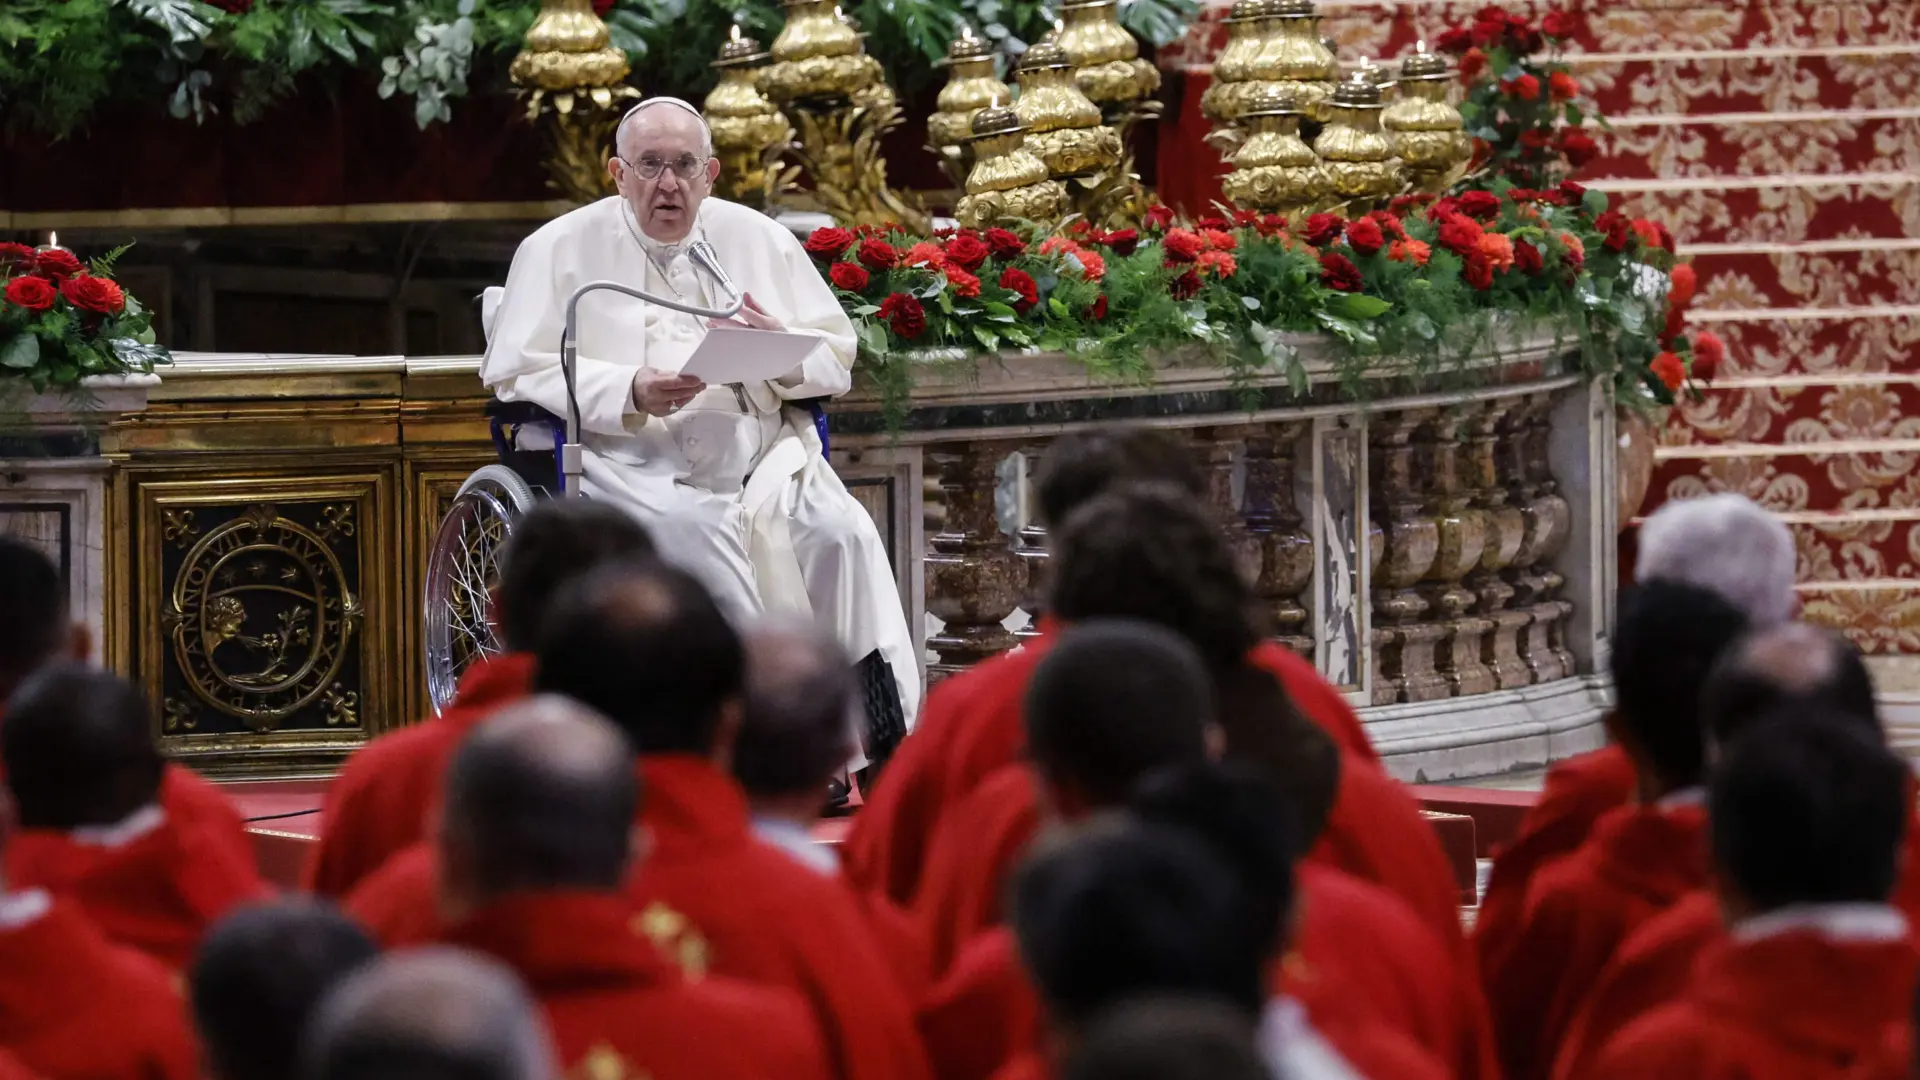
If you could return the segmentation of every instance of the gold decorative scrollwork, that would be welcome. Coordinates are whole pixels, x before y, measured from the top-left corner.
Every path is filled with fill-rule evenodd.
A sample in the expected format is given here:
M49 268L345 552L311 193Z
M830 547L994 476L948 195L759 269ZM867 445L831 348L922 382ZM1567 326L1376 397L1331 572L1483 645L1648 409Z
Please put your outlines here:
M179 671L195 697L259 732L276 730L287 717L325 697L328 725L355 723L359 698L336 683L363 614L340 559L328 543L353 516L328 506L321 525L311 529L280 514L272 505L258 504L232 520L211 529L190 548L174 576L162 617Z
M197 722L192 705L170 696L165 699L163 704L164 716L164 730L169 733L175 733L183 731L190 731L197 727Z
M710 949L706 940L686 916L661 902L655 900L631 920L630 928L634 933L647 938L666 956L680 967L684 976L692 982L705 977L710 961Z
M190 509L168 509L163 511L163 539L174 543L180 547L186 547L198 534L199 530L195 520L195 512Z
M569 1080L651 1080L651 1075L647 1071L635 1069L612 1045L597 1042L566 1075Z
M322 521L316 529L316 536L331 545L341 538L349 538L355 535L357 527L354 516L354 507L350 504L327 505L322 512Z

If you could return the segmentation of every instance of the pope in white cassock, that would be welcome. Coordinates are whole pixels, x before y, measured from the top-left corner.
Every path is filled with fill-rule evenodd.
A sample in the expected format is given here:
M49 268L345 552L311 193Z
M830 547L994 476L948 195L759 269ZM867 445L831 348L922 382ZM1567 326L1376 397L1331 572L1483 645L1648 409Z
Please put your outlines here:
M909 724L920 700L920 671L892 571L875 524L826 463L810 414L790 403L846 393L856 352L855 330L793 233L759 212L708 195L720 169L706 125L693 107L675 98L653 98L638 105L621 121L609 169L620 193L561 216L534 232L518 247L489 339L481 376L500 400L531 402L560 417L568 413L559 353L567 299L579 285L604 278L704 307L723 307L722 292L687 256L690 244L705 239L748 300L739 317L750 327L818 336L820 343L791 374L769 382L712 386L678 373L709 330L700 319L606 290L589 294L579 303L577 386L585 464L585 494L630 508L651 531L664 555L700 578L736 622L767 612L809 615L831 631L855 660L877 651L891 669Z

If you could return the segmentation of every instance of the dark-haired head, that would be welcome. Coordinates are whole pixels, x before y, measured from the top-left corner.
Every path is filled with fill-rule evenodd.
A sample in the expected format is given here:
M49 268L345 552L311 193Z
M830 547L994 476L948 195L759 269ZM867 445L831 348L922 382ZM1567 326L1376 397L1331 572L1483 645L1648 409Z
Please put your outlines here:
M767 626L756 627L746 634L747 675L743 715L732 757L733 773L755 805L786 816L804 806L817 813L829 780L846 767L856 751L862 701L851 663L835 640L814 626Z
M1878 741L1884 741L1872 679L1858 650L1839 633L1802 623L1785 623L1748 633L1730 646L1714 665L1702 694L1702 714L1710 746L1730 743L1753 722L1766 714L1794 710L1818 711L1853 720Z
M617 728L575 701L545 694L507 706L466 737L447 770L438 840L443 906L450 921L513 891L552 889L615 890L627 874L640 791L629 746Z
M1065 1080L1274 1080L1261 1053L1254 1026L1242 1011L1215 1001L1190 997L1151 997L1121 1004L1092 1023L1070 1053L1064 1073Z
M515 975L497 961L472 953L443 947L408 951L380 958L344 979L323 1001L304 1041L301 1056L303 1080L556 1080L559 1074L540 1012Z
M1209 676L1191 646L1170 630L1145 622L1097 619L1073 624L1039 663L1029 683L1024 706L1029 757L1045 782L1053 806L1068 816L1121 805L1142 777L1157 768L1205 760L1213 706Z
M1048 528L1060 528L1073 513L1095 497L1118 487L1152 484L1165 485L1197 498L1204 493L1203 480L1189 449L1171 435L1151 428L1108 427L1079 431L1058 437L1047 449L1038 483L1039 512Z
M655 547L646 529L630 514L607 503L583 499L550 499L541 501L517 522L501 553L499 580L495 592L495 618L507 648L517 651L533 650L549 604L565 581L613 560L645 560L653 556Z
M737 728L744 682L744 655L741 641L705 588L687 572L658 563L628 563L606 565L568 581L554 600L536 646L536 691L566 695L591 707L621 727L640 754L724 755Z
M1797 904L1884 903L1896 882L1910 803L1911 774L1907 765L1847 717L1795 708L1761 718L1725 748L1709 782L1708 806L1711 848L1724 906L1735 916L1758 914Z
M83 660L88 643L83 632L71 625L67 585L54 563L38 548L14 537L0 537L0 597L5 597L4 618L0 620L0 711L25 677L62 654Z
M288 898L237 910L213 926L199 946L189 973L191 1006L213 1080L294 1080L301 1038L319 1004L335 985L376 956L379 948L355 922L325 902L309 898Z
M74 665L54 665L30 676L12 696L5 723L0 725L0 753L23 827L62 830L116 823L156 800L165 762L153 742L151 712L145 695L129 682L110 673Z
M1014 885L1013 924L1023 961L1056 1025L1072 1031L1119 1002L1147 994L1187 994L1217 998L1255 1016L1265 1000L1262 950L1247 889L1225 862L1182 830L1097 819L1069 833L1046 837L1019 872Z
M1747 617L1713 592L1663 580L1643 583L1621 593L1611 664L1617 706L1608 718L1609 731L1635 762L1643 797L1653 798L1701 783L1705 762L1702 693L1715 662L1747 628Z

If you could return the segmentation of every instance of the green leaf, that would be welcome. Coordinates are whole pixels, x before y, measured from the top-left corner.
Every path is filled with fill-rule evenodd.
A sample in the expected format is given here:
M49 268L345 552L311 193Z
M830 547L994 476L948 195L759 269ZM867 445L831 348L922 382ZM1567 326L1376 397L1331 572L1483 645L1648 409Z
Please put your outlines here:
M879 306L868 303L861 303L850 309L850 313L855 316L869 316L877 314L880 310Z
M1392 306L1389 302L1380 298L1360 293L1341 293L1328 299L1327 309L1333 313L1348 319L1357 320L1373 319L1389 310Z
M988 301L983 305L983 309L990 318L1002 321L1012 321L1017 317L1017 313L1011 305L1000 301Z
M890 351L890 340L888 328L882 322L864 321L859 324L858 335L861 347L869 354L876 357L884 356Z
M1049 297L1048 304L1049 311L1057 318L1066 318L1069 313L1067 306L1057 297Z
M1570 103L1566 106L1564 115L1567 125L1574 127L1580 127L1584 121L1584 113L1577 104Z
M1328 311L1322 310L1315 313L1317 320L1326 328L1350 343L1365 349L1377 349L1378 341L1372 334L1357 323Z
M40 361L41 352L39 339L35 334L22 332L17 334L0 349L0 366L24 370L37 367Z
M1240 297L1243 307L1250 311L1258 311L1262 305L1260 301L1257 297L1244 295Z
M1609 199L1605 192L1589 188L1585 193L1582 200L1582 208L1590 215L1597 217L1607 211L1609 206Z
M971 332L976 340L989 352L998 351L1000 344L999 336L991 329L977 324L970 327Z
M124 0L128 9L139 17L155 23L167 32L171 41L176 44L196 43L204 41L210 35L214 22L223 15L219 9L196 0Z

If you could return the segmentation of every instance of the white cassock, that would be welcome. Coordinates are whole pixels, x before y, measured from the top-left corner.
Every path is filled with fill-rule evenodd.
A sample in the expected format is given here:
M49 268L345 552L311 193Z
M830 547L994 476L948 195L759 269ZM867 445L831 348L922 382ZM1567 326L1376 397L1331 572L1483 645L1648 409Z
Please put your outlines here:
M920 672L892 569L875 524L827 464L810 414L787 403L848 392L856 349L855 329L795 236L773 220L744 206L713 198L704 199L688 239L672 246L645 237L624 199L615 195L565 214L526 237L516 252L481 370L483 381L504 401L531 402L564 419L568 404L558 355L567 298L582 284L603 278L713 308L719 291L685 254L688 244L705 237L736 284L791 331L822 339L794 374L773 382L710 387L677 412L661 419L636 408L631 391L637 367L678 373L708 331L704 320L606 290L589 294L579 304L577 382L587 495L629 507L649 529L663 555L701 579L732 618L742 621L764 612L809 616L831 630L856 662L878 648L893 670L910 725L920 700Z

